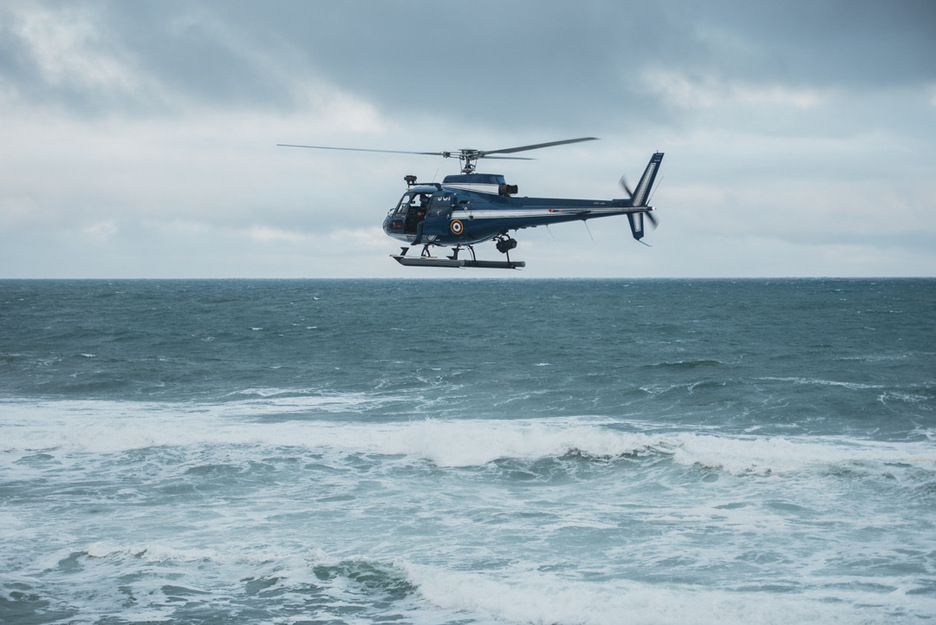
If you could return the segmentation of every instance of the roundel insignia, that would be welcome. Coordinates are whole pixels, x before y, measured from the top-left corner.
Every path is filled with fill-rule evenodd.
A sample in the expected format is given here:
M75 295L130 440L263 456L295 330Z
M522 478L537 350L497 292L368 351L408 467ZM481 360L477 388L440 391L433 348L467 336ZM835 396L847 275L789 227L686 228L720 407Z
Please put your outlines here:
M460 235L463 231L463 225L461 221L457 220L453 220L450 224L450 229L453 234Z

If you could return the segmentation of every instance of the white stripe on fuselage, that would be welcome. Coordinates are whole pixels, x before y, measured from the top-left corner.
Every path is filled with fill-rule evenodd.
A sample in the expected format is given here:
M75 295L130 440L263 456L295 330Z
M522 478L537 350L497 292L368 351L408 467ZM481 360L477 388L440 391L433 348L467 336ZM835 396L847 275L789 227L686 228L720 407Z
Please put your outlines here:
M444 188L449 189L455 189L468 191L495 196L499 194L499 184L485 183L446 183Z
M488 209L474 210L456 210L452 212L451 219L465 220L478 219L509 219L531 217L563 217L571 215L586 214L643 212L642 209L635 210L630 207L592 208L580 207L569 208L542 208L520 209L500 209L492 210Z

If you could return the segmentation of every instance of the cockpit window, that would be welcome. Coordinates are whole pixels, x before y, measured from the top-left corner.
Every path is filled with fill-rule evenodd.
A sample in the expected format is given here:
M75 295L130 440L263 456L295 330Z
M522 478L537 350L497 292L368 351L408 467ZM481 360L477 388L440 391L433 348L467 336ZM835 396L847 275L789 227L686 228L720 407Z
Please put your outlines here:
M395 212L396 216L403 216L406 212L411 200L411 196L416 194L410 194L408 193L403 195L401 199Z
M401 199L400 202L395 211L396 216L402 216L406 214L409 207L414 207L425 211L430 201L430 193L405 193Z

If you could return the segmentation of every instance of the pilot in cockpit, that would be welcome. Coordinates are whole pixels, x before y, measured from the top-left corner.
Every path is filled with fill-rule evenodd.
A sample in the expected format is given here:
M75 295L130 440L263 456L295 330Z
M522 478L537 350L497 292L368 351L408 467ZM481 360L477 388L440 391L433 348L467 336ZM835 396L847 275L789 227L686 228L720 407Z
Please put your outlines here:
M416 231L415 230L416 238L410 245L416 245L420 243L422 238L423 223L425 218L429 203L429 195L424 193L419 195L419 204L417 208L416 203L416 196L413 197L413 204L411 208L415 213L415 220L417 220Z

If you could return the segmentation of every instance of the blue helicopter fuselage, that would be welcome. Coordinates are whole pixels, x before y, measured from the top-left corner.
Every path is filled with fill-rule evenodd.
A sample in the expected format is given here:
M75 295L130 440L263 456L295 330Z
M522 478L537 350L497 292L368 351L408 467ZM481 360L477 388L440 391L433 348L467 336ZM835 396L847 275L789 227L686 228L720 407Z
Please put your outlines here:
M615 215L628 215L634 237L639 240L643 235L643 215L654 209L644 204L635 206L633 198L609 200L513 197L518 187L507 185L502 175L470 173L447 176L441 184L415 184L409 187L395 207L390 210L383 223L384 232L394 238L410 243L417 241L430 245L459 247L472 245L493 239L512 230Z

